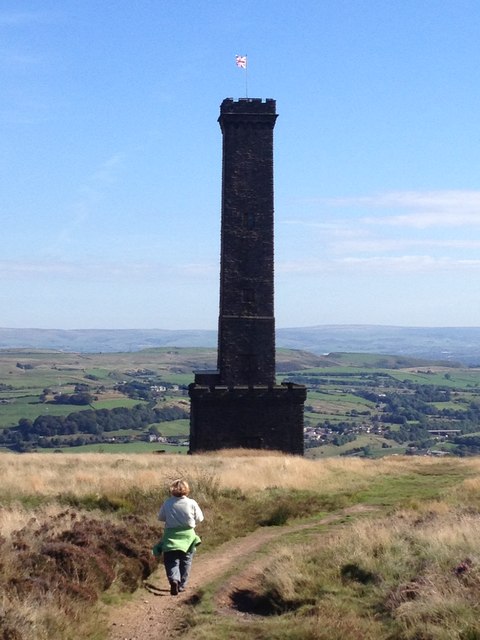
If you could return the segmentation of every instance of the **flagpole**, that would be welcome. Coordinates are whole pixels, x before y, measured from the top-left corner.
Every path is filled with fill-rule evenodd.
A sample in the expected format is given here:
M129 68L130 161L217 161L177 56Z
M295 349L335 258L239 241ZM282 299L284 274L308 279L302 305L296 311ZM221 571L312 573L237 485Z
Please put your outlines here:
M245 90L246 98L248 98L248 74L247 70L248 66L248 59L247 55L244 56L238 55L235 58L237 67L244 69L245 73Z

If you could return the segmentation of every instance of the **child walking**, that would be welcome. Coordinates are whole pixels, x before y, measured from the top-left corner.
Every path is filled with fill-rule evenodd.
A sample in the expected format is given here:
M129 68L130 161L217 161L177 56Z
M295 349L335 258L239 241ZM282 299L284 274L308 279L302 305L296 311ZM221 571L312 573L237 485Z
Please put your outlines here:
M165 523L165 527L161 544L167 578L169 582L171 595L176 595L185 590L189 577L196 546L201 542L195 531L196 524L204 520L204 516L197 502L189 497L190 487L186 480L180 479L173 482L170 488L171 497L163 503L158 514L158 519Z

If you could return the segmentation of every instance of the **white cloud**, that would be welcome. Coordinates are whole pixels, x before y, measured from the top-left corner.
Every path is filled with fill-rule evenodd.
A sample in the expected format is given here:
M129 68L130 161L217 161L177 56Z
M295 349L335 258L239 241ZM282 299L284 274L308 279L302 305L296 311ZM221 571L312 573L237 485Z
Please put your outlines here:
M336 253L355 252L380 252L382 253L404 251L412 248L435 249L472 250L480 250L480 240L455 240L443 239L443 240L423 238L424 239L402 237L398 238L361 238L341 240L333 243L332 248Z
M292 219L280 220L279 219L278 223L284 225L296 226L313 228L317 228L323 230L331 231L335 231L338 227L338 223L334 222L312 221L313 220L300 219L290 218Z
M210 277L218 278L217 265L204 263L190 264L168 264L156 262L122 261L117 262L113 261L90 260L74 261L50 259L42 260L6 260L0 261L0 280L27 279L34 281L54 278L59 279L100 281L111 280L125 280L146 282L152 279L159 283L166 279L202 279Z
M476 260L468 259L455 259L447 257L436 258L428 255L406 255L402 256L379 256L363 258L356 257L344 258L339 263L354 269L370 270L384 274L390 272L415 272L413 273L426 272L455 271L477 271L480 267L480 259Z
M391 210L391 214L385 214L365 216L361 219L367 224L384 224L416 228L441 227L480 226L480 191L461 191L447 190L445 191L417 192L393 192L382 194L349 198L327 199L325 203L335 207L359 208L363 211L368 209Z
M417 228L441 227L480 226L480 191L464 190L445 190L443 191L420 191L390 192L365 196L311 199L303 200L301 204L311 210L313 206L318 219L314 220L301 217L280 221L284 224L306 225L326 230L339 228L354 221L368 225L387 225ZM338 210L342 211L342 218L339 218Z
M288 250L292 256L302 251L304 255L296 262L291 262L283 267L290 272L329 272L349 268L374 268L402 272L408 269L435 270L454 270L477 269L480 238L472 233L472 228L480 227L480 191L447 191L395 192L365 196L316 200L314 209L317 219L312 219L312 209L304 211L298 219L289 218L283 224L298 226L297 237L302 241L288 245ZM322 262L315 261L318 253L322 258Z
M276 268L277 275L317 275L323 273L342 275L349 274L354 277L360 273L368 272L377 275L383 275L403 273L423 273L456 272L476 273L480 268L480 259L457 259L446 257L438 258L426 255L405 255L401 256L378 256L366 257L350 256L338 259L328 260L309 260L287 261L279 263Z

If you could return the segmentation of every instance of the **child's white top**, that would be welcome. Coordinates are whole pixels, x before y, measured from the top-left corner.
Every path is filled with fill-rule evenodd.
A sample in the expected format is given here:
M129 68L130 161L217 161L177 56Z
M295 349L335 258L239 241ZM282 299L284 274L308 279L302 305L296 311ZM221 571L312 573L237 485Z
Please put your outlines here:
M194 528L196 523L204 521L204 516L201 509L196 501L186 496L180 497L172 497L166 500L159 510L158 519L165 523L165 528L182 527L189 527Z

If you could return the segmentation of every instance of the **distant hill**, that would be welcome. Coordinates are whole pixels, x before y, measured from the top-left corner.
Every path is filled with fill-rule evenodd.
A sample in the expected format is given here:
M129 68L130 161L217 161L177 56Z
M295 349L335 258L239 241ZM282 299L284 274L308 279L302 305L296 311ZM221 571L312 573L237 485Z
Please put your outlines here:
M321 325L319 326L278 329L276 339L278 348L297 349L319 355L334 352L349 352L406 355L431 360L440 360L452 363L457 362L471 366L480 365L480 327L448 327L436 328L360 325ZM217 331L199 330L162 330L158 329L144 330L71 330L49 329L18 329L0 328L0 349L53 349L62 351L86 353L129 352L155 347L217 347Z
M144 330L139 329L109 330L18 329L0 328L0 349L22 348L51 349L72 352L87 353L128 352L157 347L215 347L217 343L217 331L177 330L162 330L158 329Z
M480 327L411 327L364 325L320 325L322 326L286 329L279 329L277 336L277 346L300 349L318 354L337 352L348 352L390 354L412 356L423 359L446 361L450 363L460 363L470 366L480 365Z

